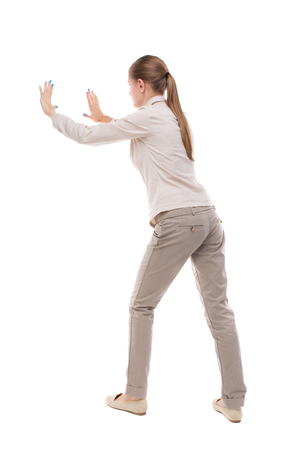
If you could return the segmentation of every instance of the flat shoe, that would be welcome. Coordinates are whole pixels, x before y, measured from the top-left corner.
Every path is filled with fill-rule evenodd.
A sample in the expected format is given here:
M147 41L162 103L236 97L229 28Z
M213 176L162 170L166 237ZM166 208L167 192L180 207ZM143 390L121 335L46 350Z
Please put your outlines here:
M219 400L221 400L221 396L220 398L214 399L212 403L213 409L218 412L222 413L228 420L234 423L240 423L243 415L241 407L239 408L241 409L232 409L219 406L216 402Z
M145 415L146 413L148 408L147 399L136 400L124 402L114 402L115 399L121 395L123 394L121 392L120 394L107 396L106 399L106 404L112 408L121 410L132 413L132 414L141 415Z

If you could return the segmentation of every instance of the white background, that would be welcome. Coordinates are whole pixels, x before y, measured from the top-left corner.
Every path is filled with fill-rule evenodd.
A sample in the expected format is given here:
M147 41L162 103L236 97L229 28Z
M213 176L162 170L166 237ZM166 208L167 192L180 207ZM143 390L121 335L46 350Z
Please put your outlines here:
M210 448L248 449L259 444L266 448L276 448L281 436L281 216L281 18L279 1L145 1L57 2L14 2L2 8L1 27L2 59L0 196L1 232L0 394L1 450L101 449ZM108 408L104 397L125 391L128 348L129 301L140 262L154 229L149 226L145 184L129 159L129 141L98 147L83 146L61 135L41 109L39 87L49 80L54 83L53 104L60 106L56 111L86 125L94 124L82 114L89 113L86 95L88 87L96 93L103 113L119 119L135 111L127 85L128 68L138 58L148 53L164 60L176 81L182 108L188 115L194 136L196 178L208 189L225 229L229 303L234 312L239 335L247 394L241 424L233 424L212 409L212 400L221 395L221 380L213 342L188 260L155 310L154 334L149 382L147 416L138 416Z

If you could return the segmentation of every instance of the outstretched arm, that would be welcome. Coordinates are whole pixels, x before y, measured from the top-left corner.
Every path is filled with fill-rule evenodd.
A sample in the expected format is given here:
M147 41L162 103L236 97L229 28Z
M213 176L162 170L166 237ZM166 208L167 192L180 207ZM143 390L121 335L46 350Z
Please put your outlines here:
M75 122L67 116L61 114L55 113L51 116L53 127L63 134L65 136L81 144L93 146L98 146L131 139L144 137L148 135L150 130L150 121L146 108L142 107L135 112L121 119L116 119L105 116L105 121L92 126L88 126L84 124Z
M115 119L104 115L99 106L97 96L89 91L86 95L88 100L89 108L91 112L91 116L84 114L84 116L89 118L99 124L92 126L88 126L84 124L75 122L67 116L55 112L56 107L51 105L51 99L53 88L50 82L45 82L45 92L40 88L41 97L40 102L44 113L50 117L52 121L53 127L67 137L81 144L94 146L103 145L115 142L137 138L141 138L147 136L150 130L150 119L147 111L144 106L140 107L137 111L121 119Z

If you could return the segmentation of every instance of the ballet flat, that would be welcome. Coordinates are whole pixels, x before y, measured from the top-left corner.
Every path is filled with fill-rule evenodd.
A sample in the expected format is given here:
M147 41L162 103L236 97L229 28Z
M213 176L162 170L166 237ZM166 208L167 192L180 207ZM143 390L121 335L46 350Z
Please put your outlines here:
M219 406L216 402L219 400L221 400L221 397L213 400L212 405L213 409L218 412L222 413L230 422L237 423L241 422L242 417L243 415L241 407L239 408L241 409L232 409Z
M147 411L148 407L147 399L134 400L125 402L115 402L114 400L121 395L123 394L121 392L120 394L114 395L110 395L106 397L106 404L111 407L115 409L121 410L132 413L132 414L141 415L145 415Z

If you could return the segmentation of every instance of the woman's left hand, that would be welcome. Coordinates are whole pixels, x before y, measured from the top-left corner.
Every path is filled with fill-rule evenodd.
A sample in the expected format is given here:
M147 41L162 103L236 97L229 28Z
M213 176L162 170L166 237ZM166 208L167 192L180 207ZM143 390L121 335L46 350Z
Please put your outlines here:
M41 87L40 85L39 88L41 95L40 101L44 114L45 114L51 118L51 117L55 112L55 110L57 106L52 106L51 102L51 98L53 90L53 86L52 86L50 81L44 83L44 92Z

